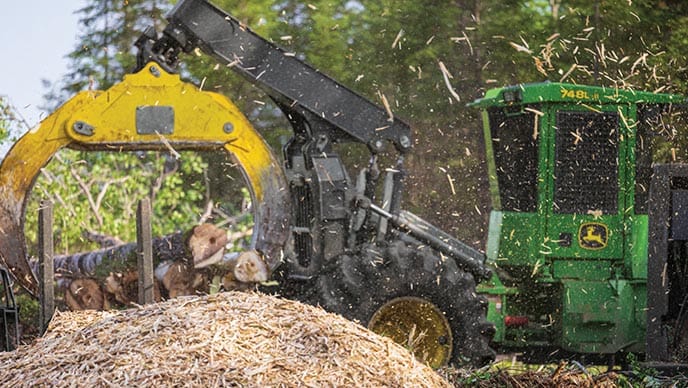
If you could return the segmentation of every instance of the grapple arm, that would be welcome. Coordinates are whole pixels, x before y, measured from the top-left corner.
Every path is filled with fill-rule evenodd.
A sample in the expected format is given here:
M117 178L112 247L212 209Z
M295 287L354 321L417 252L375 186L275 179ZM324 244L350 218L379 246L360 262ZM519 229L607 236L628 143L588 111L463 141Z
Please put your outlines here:
M15 144L0 165L0 264L4 264L23 287L33 294L37 294L37 281L28 263L24 233L25 208L29 193L41 169L60 148L67 147L98 151L167 150L171 147L176 150L223 150L230 153L241 169L252 197L254 209L254 230L252 247L262 252L271 270L277 266L286 240L290 201L282 168L266 143L237 108L225 97L215 93L199 91L196 86L182 82L178 75L169 74L154 63L149 63L137 73L125 76L124 80L103 92L81 92L68 101Z

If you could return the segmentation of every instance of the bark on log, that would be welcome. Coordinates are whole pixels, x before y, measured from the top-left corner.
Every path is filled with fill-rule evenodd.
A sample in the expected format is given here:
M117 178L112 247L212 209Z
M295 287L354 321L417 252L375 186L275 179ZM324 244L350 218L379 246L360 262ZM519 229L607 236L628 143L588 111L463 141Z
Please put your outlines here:
M99 244L103 248L107 248L123 244L125 242L116 237L104 234L98 233L94 231L84 231L81 236L88 240Z
M178 232L153 239L153 247L154 265L158 266L161 262L182 260L191 263L195 266L206 266L212 264L212 260L218 260L222 257L223 249L227 242L226 231L209 224L203 224L194 227L186 233ZM111 247L88 252L55 256L54 261L55 274L61 277L74 278L91 277L102 281L112 273L125 273L136 268L136 243L127 243ZM33 269L37 271L37 263L32 262Z
M127 307L138 300L138 275L137 271L130 271L125 273L111 273L105 280L102 286L103 290L105 291L106 299L112 299L113 304L115 302ZM162 300L159 284L160 283L154 280L153 291L153 298L156 303Z
M156 280L154 290L154 300L159 301L163 298L173 298L178 296L209 292L211 281L221 283L225 290L244 290L252 288L256 283L267 281L270 274L264 259L257 251L248 251L237 254L224 255L224 248L227 243L227 232L210 224L201 224L184 233L180 232L153 239L153 251ZM129 306L137 300L138 282L136 254L137 244L128 243L98 250L70 255L61 255L54 258L55 273L65 290L65 301L72 310L95 309L106 309L113 305Z
M93 277L103 281L111 273L124 273L136 268L136 255L137 243L127 243L111 247L88 252L78 253L67 255L57 255L54 259L55 276L70 278ZM188 257L185 246L182 232L177 232L169 235L153 239L153 247L154 263L157 264L162 261Z

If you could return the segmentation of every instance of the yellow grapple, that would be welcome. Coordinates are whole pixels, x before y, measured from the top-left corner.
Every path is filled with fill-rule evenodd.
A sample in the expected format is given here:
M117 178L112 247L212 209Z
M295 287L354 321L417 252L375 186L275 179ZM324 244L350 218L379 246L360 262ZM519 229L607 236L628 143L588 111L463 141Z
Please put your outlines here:
M286 239L290 201L283 171L268 145L231 101L219 94L200 90L195 85L183 82L178 75L165 72L152 61L139 72L125 76L123 81L104 91L87 91L77 94L15 143L0 165L0 258L21 285L36 296L38 285L28 261L24 232L24 220L27 199L40 170L60 148L67 147L92 151L175 150L225 150L235 159L243 174L252 196L255 221L252 246L263 253L271 270L277 266Z

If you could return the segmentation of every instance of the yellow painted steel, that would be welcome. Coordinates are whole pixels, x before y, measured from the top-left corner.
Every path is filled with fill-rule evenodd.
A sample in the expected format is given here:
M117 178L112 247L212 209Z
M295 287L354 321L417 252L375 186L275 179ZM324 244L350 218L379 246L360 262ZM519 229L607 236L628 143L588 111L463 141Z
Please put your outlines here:
M41 122L40 126L34 128L22 137L13 146L3 160L0 166L0 257L4 264L22 286L35 295L37 294L37 282L26 259L25 240L23 230L24 206L29 192L40 170L49 160L55 152L71 142L65 130L64 122L76 109L93 101L98 93L92 92L83 92L71 99L52 114Z
M154 63L150 63L139 72L125 76L123 81L102 92L81 92L55 111L36 128L25 135L13 146L0 166L0 257L22 286L36 295L37 290L36 281L28 264L23 233L24 208L28 194L40 170L59 149L66 146L79 149L109 151L150 150L166 150L173 153L185 149L224 149L233 155L246 178L256 209L255 228L259 229L253 243L267 256L268 264L273 268L286 238L286 221L289 201L284 176L280 166L267 144L233 103L221 95L200 90L194 85L181 81L178 75L167 73Z
M260 135L256 132L238 108L225 97L215 93L200 91L195 85L182 82L178 75L166 73L152 62L138 73L125 76L123 81L95 98L92 103L75 110L66 123L66 130L73 141L90 149L126 150L151 148L156 149L175 149L224 147L234 155L244 167L258 200L262 200L262 191L258 178L265 168L270 168L274 161L272 154ZM145 134L137 133L136 110L148 107L174 107L174 123L173 134L164 134L165 128L160 128L157 133ZM93 135L81 134L74 128L79 122L92 128ZM228 123L232 127L229 133L224 129Z

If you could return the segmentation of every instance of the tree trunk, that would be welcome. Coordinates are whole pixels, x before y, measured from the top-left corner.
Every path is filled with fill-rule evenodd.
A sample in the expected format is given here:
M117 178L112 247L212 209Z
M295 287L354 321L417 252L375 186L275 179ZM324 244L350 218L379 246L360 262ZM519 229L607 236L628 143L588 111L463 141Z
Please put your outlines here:
M184 233L178 232L153 239L153 255L156 278L154 292L154 300L159 301L164 297L171 298L182 295L191 295L201 292L208 292L210 283L216 277L225 290L242 290L251 288L255 283L268 281L269 271L261 255L256 251L250 251L224 256L224 249L227 242L227 232L210 224L201 224ZM72 310L95 309L107 309L112 305L129 306L137 300L138 283L136 243L121 243L114 246L93 251L54 257L54 266L58 285L65 289L65 301ZM32 264L36 270L37 263Z
M203 267L221 259L224 247L228 241L225 231L210 224L203 224L194 227L186 232L177 232L153 239L152 243L154 267L166 261L182 261L191 264L195 267ZM55 274L61 278L77 278L88 277L95 278L101 281L112 273L123 273L136 270L137 257L136 252L137 243L126 243L88 252L54 256L54 262ZM32 270L37 271L38 262L32 262Z
M136 269L137 261L137 243L126 243L111 247L88 252L77 253L69 255L59 255L54 258L55 273L57 277L68 278L93 277L101 280L114 272L125 272ZM167 260L186 259L189 255L186 249L182 232L177 232L166 236L156 238L152 240L154 265Z

